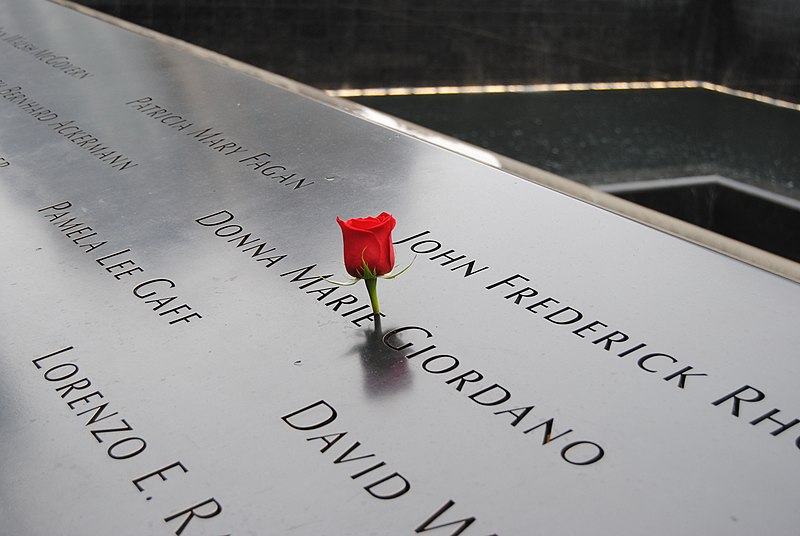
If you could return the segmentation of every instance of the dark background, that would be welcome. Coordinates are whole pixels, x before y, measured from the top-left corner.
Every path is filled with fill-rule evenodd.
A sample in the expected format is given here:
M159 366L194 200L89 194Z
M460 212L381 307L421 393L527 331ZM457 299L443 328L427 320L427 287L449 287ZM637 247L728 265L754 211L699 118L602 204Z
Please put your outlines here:
M320 88L554 83L669 80L703 80L795 102L800 98L800 1L792 0L388 0L78 0L82 4Z

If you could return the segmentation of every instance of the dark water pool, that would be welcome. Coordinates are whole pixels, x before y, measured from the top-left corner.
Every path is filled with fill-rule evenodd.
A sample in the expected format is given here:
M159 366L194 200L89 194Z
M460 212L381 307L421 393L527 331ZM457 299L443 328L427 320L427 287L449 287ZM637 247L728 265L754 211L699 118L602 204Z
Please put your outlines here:
M703 89L662 89L656 90L582 91L538 93L423 95L354 98L357 102L586 184L606 184L627 181L719 174L780 194L800 199L800 112Z
M657 90L631 90L357 97L357 102L585 184L605 189L619 183L638 182L634 192L611 187L609 191L638 203L800 262L800 148L800 111L702 89L661 89ZM710 175L721 176L746 185L744 190L708 183L666 189L662 180ZM788 198L788 203L774 203L775 195ZM754 187L767 195L751 195Z

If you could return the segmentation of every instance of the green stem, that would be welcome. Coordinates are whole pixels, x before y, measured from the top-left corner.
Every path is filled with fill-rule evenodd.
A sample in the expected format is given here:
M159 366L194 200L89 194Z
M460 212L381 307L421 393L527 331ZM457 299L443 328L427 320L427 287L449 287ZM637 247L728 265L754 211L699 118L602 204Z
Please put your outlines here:
M366 284L372 307L375 317L379 317L380 312L377 294L377 278L364 278L365 284Z

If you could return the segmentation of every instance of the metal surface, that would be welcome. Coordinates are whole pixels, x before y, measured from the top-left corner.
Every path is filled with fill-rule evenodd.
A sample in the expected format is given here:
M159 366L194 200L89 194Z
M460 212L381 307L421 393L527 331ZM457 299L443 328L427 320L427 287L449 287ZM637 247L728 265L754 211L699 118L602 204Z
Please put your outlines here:
M2 5L0 80L59 116L40 121L18 96L0 102L0 178L0 305L0 520L10 534L410 534L483 534L574 533L792 533L798 525L798 413L799 285L333 108L53 4L5 0ZM327 298L315 290L330 286L296 277L328 274L343 279L340 230L333 219L383 212L395 214L398 265L418 259L400 279L380 282L384 332L416 326L384 340L371 323L347 312L368 303L362 286L335 289ZM138 165L95 154L56 124L68 121ZM135 107L146 98L195 125L181 131ZM296 176L287 180L263 175L243 160L264 153ZM35 57L50 48L93 76L79 79ZM291 414L322 399L337 410L336 420L314 428L329 412ZM246 233L276 250L256 256L239 244ZM22 34L36 50L19 49L3 38ZM92 230L67 237L72 216ZM203 217L225 210L235 217L224 225ZM359 302L334 309L333 299L352 293ZM208 128L225 134L204 140L192 133ZM143 299L142 282L164 279L148 287L157 294ZM606 349L602 336L630 337ZM731 415L735 391L747 401ZM103 414L83 413L107 401Z

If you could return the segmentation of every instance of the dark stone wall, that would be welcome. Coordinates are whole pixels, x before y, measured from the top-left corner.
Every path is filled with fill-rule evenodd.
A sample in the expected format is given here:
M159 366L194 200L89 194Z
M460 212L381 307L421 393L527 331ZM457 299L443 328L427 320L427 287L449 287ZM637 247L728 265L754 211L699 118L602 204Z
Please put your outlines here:
M315 86L326 88L525 83L700 79L791 100L800 98L800 2L794 0L384 0L78 0L91 7Z

